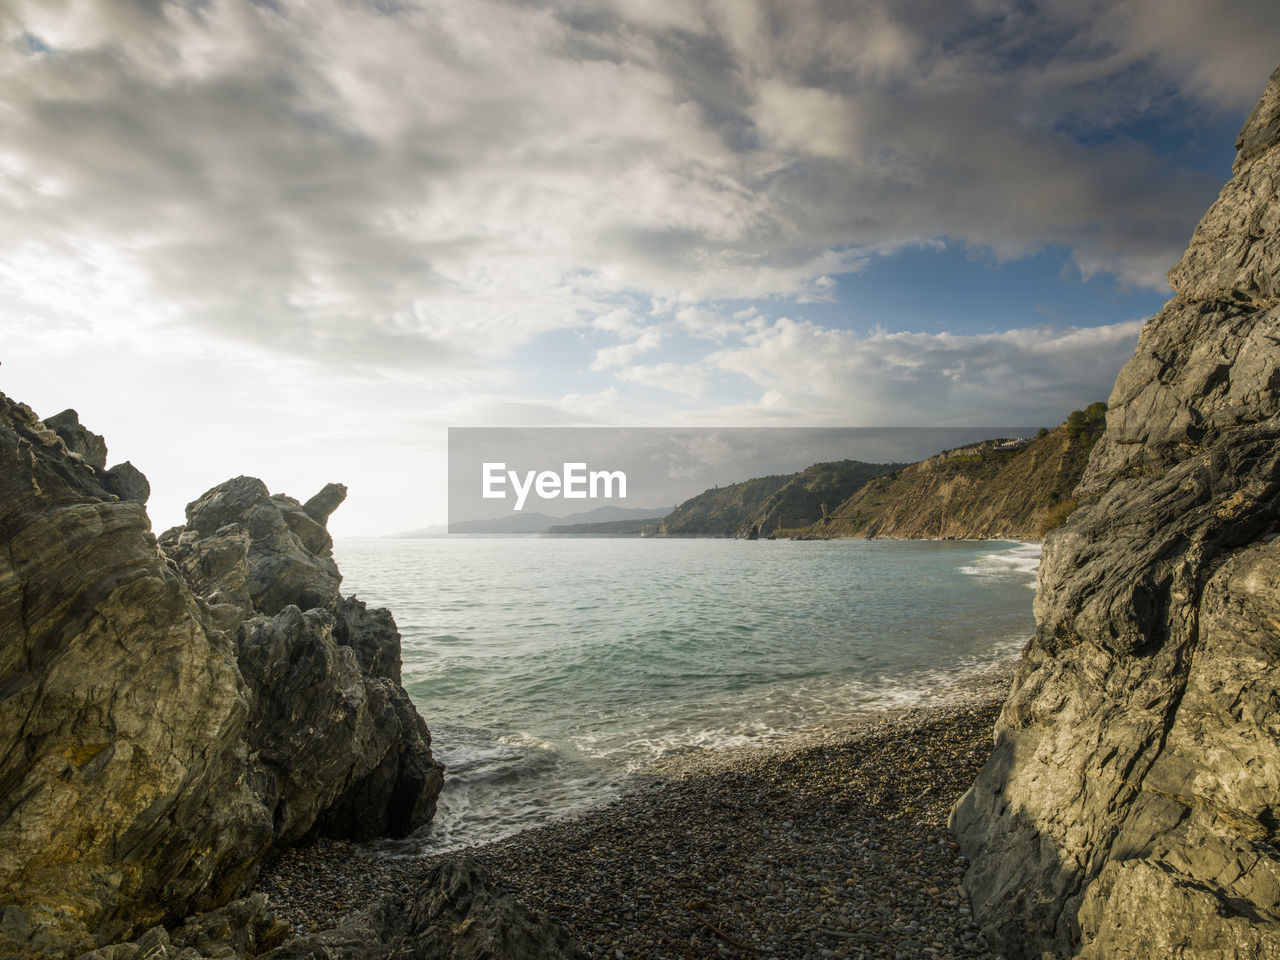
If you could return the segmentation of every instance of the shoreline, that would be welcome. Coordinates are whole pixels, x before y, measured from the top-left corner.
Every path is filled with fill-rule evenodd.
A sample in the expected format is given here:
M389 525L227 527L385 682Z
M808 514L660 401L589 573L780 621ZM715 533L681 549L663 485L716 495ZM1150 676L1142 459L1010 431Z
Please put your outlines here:
M516 900L565 926L594 958L737 956L810 957L988 957L961 884L965 865L946 827L950 807L972 783L991 750L991 730L1010 686L1012 661L1003 659L942 705L898 708L774 745L740 747L674 758L642 776L634 789L597 809L471 848L418 857L386 858L353 843L326 841L288 851L264 869L254 889L268 894L277 916L302 933L323 930L382 895L411 890L437 862L470 858Z

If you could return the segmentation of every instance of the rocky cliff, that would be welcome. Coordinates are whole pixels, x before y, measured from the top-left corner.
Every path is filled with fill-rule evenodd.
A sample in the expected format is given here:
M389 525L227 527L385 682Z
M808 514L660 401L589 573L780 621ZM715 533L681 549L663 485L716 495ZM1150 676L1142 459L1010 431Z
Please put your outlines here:
M333 484L305 504L268 492L261 482L244 476L217 487L188 507L188 523L156 541L145 512L146 479L128 464L106 469L106 445L69 411L42 422L28 407L0 397L0 744L0 955L65 957L225 903L245 888L264 859L282 846L315 835L358 837L405 832L429 820L442 779L427 730L399 683L399 637L390 615L341 596L324 521L346 493Z
M1280 539L1280 204L1280 68L1239 135L1234 175L1198 226L1184 257L1168 276L1177 294L1148 324L1112 392L1105 433L1094 450L1077 493L1082 505L1045 543L1036 603L1038 633L1028 648L998 725L993 757L953 814L953 827L972 865L965 882L990 939L1010 957L1280 957Z
M819 521L792 534L803 539L854 538L987 538L1038 539L1064 519L1077 505L1071 494L1081 477L1091 449L1100 431L1105 404L1094 404L1086 411L1076 411L1069 422L1029 440L988 441L941 453L864 484Z

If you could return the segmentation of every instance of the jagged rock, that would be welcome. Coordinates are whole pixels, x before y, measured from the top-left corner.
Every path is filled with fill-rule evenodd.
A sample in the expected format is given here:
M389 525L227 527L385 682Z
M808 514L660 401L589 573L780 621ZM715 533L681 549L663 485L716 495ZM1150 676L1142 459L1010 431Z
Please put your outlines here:
M1038 626L999 722L992 758L953 814L953 827L972 865L965 882L990 941L1010 958L1067 955L1091 958L1280 957L1280 573L1280 316L1274 277L1280 274L1276 185L1280 180L1280 68L1239 137L1235 174L1196 231L1186 255L1169 276L1178 294L1145 326L1135 355L1117 378L1103 434L1076 493L1082 506L1045 541L1036 606Z
M223 629L237 629L238 662L251 690L250 749L260 762L255 788L272 812L278 839L290 843L311 835L363 839L383 834L402 836L431 819L442 782L441 766L432 759L428 730L400 685L400 637L389 610L370 610L358 599L341 597L331 539L324 527L293 498L273 494L256 478L238 477L210 490L187 508L188 526L165 532L160 541ZM345 495L345 486L330 483L314 498L335 507Z
M160 926L152 927L134 941L114 943L85 952L78 960L249 960L509 960L586 960L587 955L561 925L528 909L493 887L487 876L466 856L436 864L417 889L382 898L328 930L294 936L289 926L275 919L267 899L261 893L191 919L171 932Z
M107 446L103 437L90 431L80 424L77 410L68 409L44 420L44 425L58 435L69 451L79 456L91 466L99 470L106 470Z
M289 925L276 920L264 894L255 894L249 898L233 901L225 906L190 919L171 932L160 926L152 927L136 940L99 947L82 955L78 960L196 960L200 958L217 958L231 960L258 956L286 942L293 935Z
M345 485L336 483L329 483L303 505L303 509L313 520L322 525L326 524L329 517L333 512L345 499L348 492Z
M361 839L387 833L403 835L431 818L442 782L440 767L431 760L429 732L396 681L365 674L353 649L333 639L334 616L319 608L303 612L291 605L271 619L256 617L244 623L237 639L240 666L253 694L248 742L256 758L255 789L272 811L277 838L287 844L317 832L328 836Z
M381 608L369 609L363 601L351 597L340 598L329 606L329 610L335 616L334 635L339 643L352 648L364 671L373 676L386 678L397 684L401 683L401 670L400 639L396 625L390 611Z
M103 487L123 500L133 500L146 505L150 495L150 486L144 474L129 462L125 461L106 470L102 478Z
M244 476L217 487L188 507L190 529L176 528L163 535L171 557L160 551L141 502L108 489L113 474L92 463L25 406L0 397L0 589L0 808L0 956L68 957L145 931L140 952L123 943L109 949L112 960L195 956L196 946L163 929L194 913L220 907L247 888L261 863L281 846L307 836L367 837L382 832L404 833L429 819L442 781L426 727L398 682L399 637L390 614L341 597L328 532L293 499L270 496L262 482ZM54 420L77 443L78 417L64 415Z
M494 889L469 859L437 863L417 892L382 899L363 914L330 931L298 938L267 954L265 960L378 960L394 958L417 960L585 960L586 955L560 926L535 914Z
M134 941L111 944L85 953L79 960L244 960L255 957L264 960L586 960L586 955L559 924L533 913L492 887L486 876L467 858L436 864L418 889L383 898L332 929L293 937L288 926L274 919L270 905L260 893L190 920L171 932L157 925Z
M248 585L248 556L251 540L249 532L237 524L229 524L210 536L202 538L197 532L174 528L161 535L160 543L168 558L177 565L193 591L209 605L211 615L220 628L234 630L246 617L255 614L255 607Z
M271 498L280 510L287 526L299 539L307 550L315 554L328 553L332 548L332 540L324 524L326 519L318 520L293 498L281 495L276 495Z
M292 498L270 495L263 481L243 475L216 486L186 507L187 526L166 531L161 540L165 552L181 566L199 594L220 597L216 602L240 604L245 616L259 613L272 616L292 604L304 609L323 606L339 597L340 574L332 557L330 536ZM246 553L243 562L231 567L226 566L243 541ZM251 602L243 604L245 591Z

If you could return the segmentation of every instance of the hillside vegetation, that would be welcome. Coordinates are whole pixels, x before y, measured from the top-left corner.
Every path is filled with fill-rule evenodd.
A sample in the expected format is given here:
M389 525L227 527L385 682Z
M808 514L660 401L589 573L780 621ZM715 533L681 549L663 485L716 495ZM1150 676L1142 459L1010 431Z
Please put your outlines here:
M1076 507L1071 495L1082 475L1090 451L1104 427L1106 404L1096 403L1074 413L1055 430L1043 430L1023 446L992 440L945 452L866 483L824 517L803 530L777 533L808 539L847 538L994 538L1035 539L1062 523Z

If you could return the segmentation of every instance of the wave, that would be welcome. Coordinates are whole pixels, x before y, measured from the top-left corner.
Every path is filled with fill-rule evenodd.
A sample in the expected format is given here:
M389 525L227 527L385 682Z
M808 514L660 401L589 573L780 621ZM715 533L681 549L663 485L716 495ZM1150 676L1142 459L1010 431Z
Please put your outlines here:
M906 675L885 675L827 683L810 681L778 686L753 700L734 703L714 702L685 706L686 714L702 713L707 724L670 722L645 723L633 722L628 737L608 732L581 734L570 739L581 755L622 767L628 773L640 773L674 759L694 754L774 746L881 714L915 707L942 706L962 698L997 665L1018 655L1028 639L1025 635L1012 635L995 640L984 655L963 658L952 668L916 671Z
M1029 587L1035 589L1035 582L1041 558L1041 545L1037 543L1020 543L1018 546L995 551L981 556L968 565L959 567L961 573L987 581L1027 578Z

